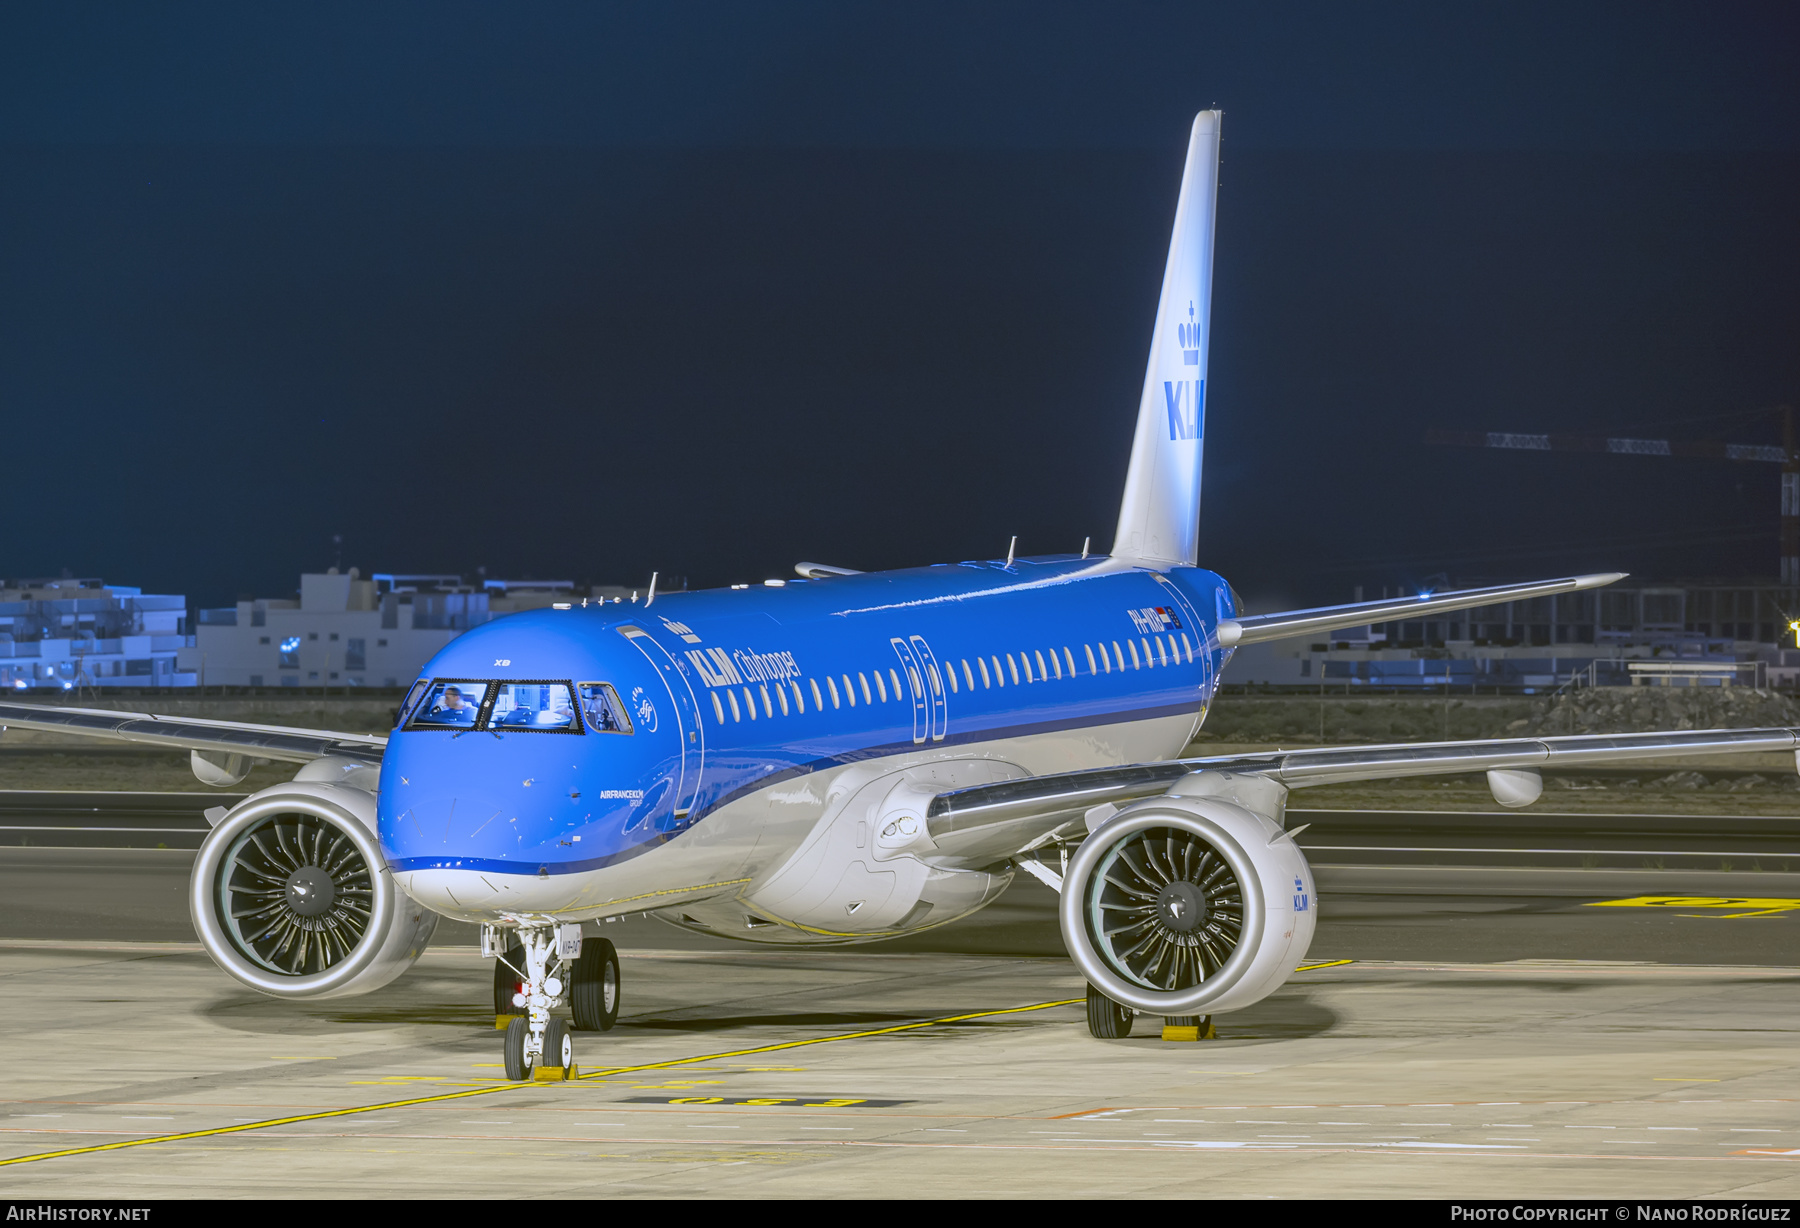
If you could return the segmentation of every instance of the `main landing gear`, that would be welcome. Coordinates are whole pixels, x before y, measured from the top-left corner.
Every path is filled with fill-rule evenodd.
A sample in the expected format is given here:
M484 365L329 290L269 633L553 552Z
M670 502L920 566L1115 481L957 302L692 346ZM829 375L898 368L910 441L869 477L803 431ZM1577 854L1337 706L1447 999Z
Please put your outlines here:
M1090 984L1087 988L1086 1013L1090 1035L1102 1039L1123 1039L1131 1034L1136 1012L1112 999ZM1162 1039L1172 1041L1216 1040L1213 1016L1171 1016L1164 1019Z
M1103 1039L1121 1039L1129 1036L1132 1028L1135 1012L1111 999L1090 984L1087 989L1086 1004L1087 1023L1092 1036Z
M611 941L600 938L583 940L580 925L520 924L517 928L483 927L483 953L495 957L494 1002L497 1024L505 1028L504 1063L508 1080L568 1079L576 1074L572 1030L607 1031L616 1023L620 1000L619 958ZM569 1008L572 1020L551 1012Z

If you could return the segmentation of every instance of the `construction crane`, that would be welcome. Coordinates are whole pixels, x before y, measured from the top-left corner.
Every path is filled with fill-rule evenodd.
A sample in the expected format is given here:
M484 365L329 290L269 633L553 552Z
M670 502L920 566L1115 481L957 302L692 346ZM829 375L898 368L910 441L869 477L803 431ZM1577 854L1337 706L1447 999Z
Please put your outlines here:
M1782 415L1784 441L1780 446L1702 441L1494 432L1427 431L1426 443L1437 445L1536 451L1575 452L1654 457L1686 457L1781 465L1780 508L1780 576L1782 583L1800 587L1800 452L1796 451L1794 410L1783 404L1767 411Z

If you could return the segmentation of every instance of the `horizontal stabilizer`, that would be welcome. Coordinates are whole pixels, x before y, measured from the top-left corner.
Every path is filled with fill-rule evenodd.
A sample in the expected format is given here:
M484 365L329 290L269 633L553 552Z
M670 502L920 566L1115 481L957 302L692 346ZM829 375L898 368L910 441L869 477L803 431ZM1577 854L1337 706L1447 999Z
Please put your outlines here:
M1227 647L1256 642L1317 634L1334 630L1494 604L1584 590L1612 584L1626 577L1626 573L1597 573L1582 576L1389 599L1221 620L1217 629L1219 644Z

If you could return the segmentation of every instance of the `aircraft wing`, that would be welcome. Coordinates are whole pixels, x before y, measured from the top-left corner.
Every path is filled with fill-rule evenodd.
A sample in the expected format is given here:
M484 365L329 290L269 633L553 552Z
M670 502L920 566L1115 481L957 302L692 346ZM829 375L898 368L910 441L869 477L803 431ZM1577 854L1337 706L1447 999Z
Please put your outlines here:
M378 765L388 740L382 736L137 713L0 702L0 727L83 735L156 747L304 763L328 756L357 760Z
M1556 769L1649 762L1676 756L1773 751L1800 752L1800 729L1758 729L1548 737L1324 748L1176 760L1030 777L937 794L926 811L926 830L939 851L931 859L966 865L1015 856L1106 802L1120 804L1165 792L1180 778L1194 771L1209 770L1271 778L1291 789L1364 780L1509 769Z
M1217 627L1218 642L1226 647L1269 640L1317 634L1333 630L1401 619L1411 620L1424 615L1602 587L1624 578L1627 573L1597 573L1574 577L1411 596L1221 620Z

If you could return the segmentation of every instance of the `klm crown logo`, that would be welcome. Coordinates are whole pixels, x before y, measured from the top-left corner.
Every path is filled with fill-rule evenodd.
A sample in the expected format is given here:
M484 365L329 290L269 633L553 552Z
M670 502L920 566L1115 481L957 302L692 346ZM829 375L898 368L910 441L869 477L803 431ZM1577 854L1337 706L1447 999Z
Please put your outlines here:
M1191 380L1164 381L1164 389L1170 440L1199 439L1204 383L1202 379L1196 378ZM1201 338L1201 326L1197 319L1194 302L1188 306L1189 320L1175 325L1183 366L1198 367Z
M1199 366L1200 326L1196 318L1195 305L1190 301L1188 322L1177 324L1178 341L1183 353L1183 365Z

